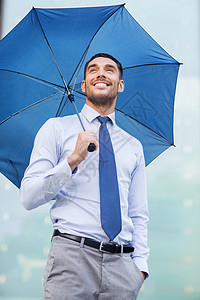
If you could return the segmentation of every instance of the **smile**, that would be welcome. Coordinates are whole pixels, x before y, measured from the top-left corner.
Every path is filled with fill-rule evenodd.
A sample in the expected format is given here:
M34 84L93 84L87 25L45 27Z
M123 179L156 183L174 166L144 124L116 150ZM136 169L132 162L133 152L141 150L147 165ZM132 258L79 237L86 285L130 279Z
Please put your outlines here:
M104 87L109 86L105 83L101 83L103 82L99 83L96 83L95 86L100 87Z
M99 87L105 87L110 85L105 81L98 81L94 83L94 86Z

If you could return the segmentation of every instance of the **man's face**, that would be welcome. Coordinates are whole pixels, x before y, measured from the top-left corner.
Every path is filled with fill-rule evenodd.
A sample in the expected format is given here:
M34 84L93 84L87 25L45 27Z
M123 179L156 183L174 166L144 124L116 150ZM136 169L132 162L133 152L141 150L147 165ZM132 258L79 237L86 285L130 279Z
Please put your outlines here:
M82 86L82 91L86 93L86 104L88 100L96 106L103 106L110 107L115 104L118 92L123 92L124 88L124 82L120 78L120 74L116 63L112 59L102 57L98 57L91 61L88 65L86 72L86 77L84 81L83 79Z

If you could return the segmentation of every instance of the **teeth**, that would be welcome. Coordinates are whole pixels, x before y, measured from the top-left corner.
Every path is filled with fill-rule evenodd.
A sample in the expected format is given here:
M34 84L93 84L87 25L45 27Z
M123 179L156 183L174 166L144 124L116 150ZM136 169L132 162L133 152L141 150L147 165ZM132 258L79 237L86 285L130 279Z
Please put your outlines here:
M102 82L98 83L96 83L95 86L99 87L103 87L107 86L107 84Z

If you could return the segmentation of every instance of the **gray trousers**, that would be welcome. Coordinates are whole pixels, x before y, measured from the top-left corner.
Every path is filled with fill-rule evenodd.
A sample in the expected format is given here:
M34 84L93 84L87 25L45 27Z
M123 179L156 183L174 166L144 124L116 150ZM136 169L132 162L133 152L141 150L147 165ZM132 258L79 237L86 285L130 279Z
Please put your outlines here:
M130 254L113 254L103 253L96 249L83 245L84 238L80 244L71 240L57 236L55 236L52 241L44 277L44 287L43 300L116 300L132 300L136 299L143 281L143 278L141 273L130 257Z

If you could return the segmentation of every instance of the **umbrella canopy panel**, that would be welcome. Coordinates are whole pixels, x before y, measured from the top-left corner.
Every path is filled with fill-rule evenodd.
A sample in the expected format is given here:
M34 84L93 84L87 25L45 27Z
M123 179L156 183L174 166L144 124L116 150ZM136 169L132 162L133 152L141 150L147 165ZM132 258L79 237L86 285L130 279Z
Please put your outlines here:
M179 63L174 59L150 37L144 29L136 22L123 5L114 6L61 9L32 9L26 17L0 42L0 101L1 105L0 116L0 171L19 188L24 171L27 166L36 133L46 120L57 115L68 115L74 113L73 107L67 97L70 91L74 93L79 112L85 102L85 96L80 89L80 84L83 79L83 71L84 63L93 55L100 52L109 53L118 59L122 64L124 71L125 91L119 95L116 107L116 121L118 125L142 142L144 149L146 164L150 163L153 159L174 143L173 138L173 114L176 83L179 67Z

